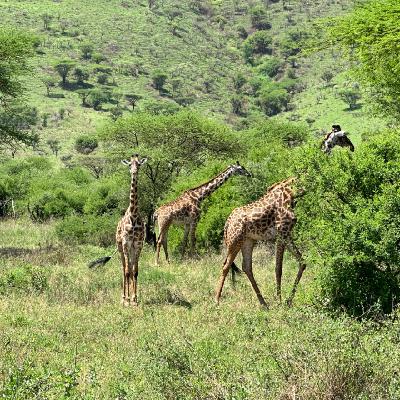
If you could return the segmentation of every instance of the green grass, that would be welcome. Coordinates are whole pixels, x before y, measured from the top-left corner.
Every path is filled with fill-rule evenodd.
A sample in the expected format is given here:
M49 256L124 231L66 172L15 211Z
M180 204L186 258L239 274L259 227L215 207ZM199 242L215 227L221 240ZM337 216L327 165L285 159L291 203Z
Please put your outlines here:
M342 399L397 398L400 394L398 377L400 361L398 322L359 322L343 316L332 317L317 310L308 300L315 272L312 267L306 271L293 307L289 309L278 304L274 298L274 273L272 260L262 248L256 251L254 265L256 277L270 305L268 312L261 309L245 276L239 277L235 288L227 280L220 306L214 305L213 296L223 256L210 254L200 261L178 260L155 268L153 251L146 247L140 262L139 287L139 307L127 308L120 306L121 268L116 256L104 268L91 271L87 269L86 262L103 254L104 250L93 247L67 248L51 241L52 226L40 226L8 221L0 225L1 233L8 232L8 237L1 236L0 250L10 246L37 248L42 233L54 247L44 252L0 258L0 393L4 398L21 399L97 399L223 399L307 399L338 398ZM284 266L284 292L289 292L297 266L288 258Z

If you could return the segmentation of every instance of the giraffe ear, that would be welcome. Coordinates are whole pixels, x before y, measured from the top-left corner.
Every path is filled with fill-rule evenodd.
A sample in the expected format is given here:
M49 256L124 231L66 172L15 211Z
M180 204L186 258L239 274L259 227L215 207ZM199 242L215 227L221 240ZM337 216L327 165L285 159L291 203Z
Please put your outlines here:
M144 157L141 161L140 159L140 165L142 165L148 161L148 157Z
M127 160L122 160L121 163L125 165L130 166L131 164L132 163Z

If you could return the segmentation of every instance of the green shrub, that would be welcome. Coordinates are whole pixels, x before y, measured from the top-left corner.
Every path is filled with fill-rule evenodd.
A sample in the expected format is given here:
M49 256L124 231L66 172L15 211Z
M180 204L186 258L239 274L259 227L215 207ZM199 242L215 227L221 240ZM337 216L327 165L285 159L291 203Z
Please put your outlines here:
M98 141L96 138L84 135L79 137L78 137L75 142L75 150L80 153L84 154L88 154L94 151L98 146Z
M115 215L85 215L81 216L73 215L69 216L58 223L56 227L56 233L58 238L68 243L77 244L93 244L101 246L109 246L115 243L115 234L118 221L121 216L119 214Z
M267 12L265 8L261 6L253 7L250 11L250 15L252 26L256 29L260 30L264 30L271 29L271 23L269 22Z
M390 132L373 136L367 141L360 144L352 156L347 149L335 149L331 157L325 157L318 149L305 149L300 152L300 158L296 163L296 169L302 178L301 184L306 191L296 207L298 222L297 230L300 242L308 249L308 256L312 264L321 266L320 278L321 302L331 309L345 309L349 314L359 316L378 311L385 313L389 312L400 302L399 279L400 254L398 247L400 240L400 155L400 145L397 132Z
M271 46L272 42L272 36L268 32L264 31L257 31L248 37L243 43L243 48L244 56L246 61L252 64L254 63L254 56L259 55L271 54L272 50Z
M283 66L283 62L278 58L274 57L267 59L260 64L257 69L261 73L271 78L275 77L280 71L281 70Z

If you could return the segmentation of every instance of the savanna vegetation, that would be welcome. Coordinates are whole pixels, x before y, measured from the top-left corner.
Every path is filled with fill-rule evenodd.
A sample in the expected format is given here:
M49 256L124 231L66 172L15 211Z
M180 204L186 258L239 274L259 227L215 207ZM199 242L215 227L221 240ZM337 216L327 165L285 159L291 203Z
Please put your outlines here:
M400 147L398 124L398 4L394 0L355 2L349 0L189 1L0 1L0 212L0 398L10 399L395 399L400 397L399 367L400 237ZM270 308L262 311L245 276L226 283L219 307L212 302L223 259L222 232L227 217L234 208L261 197L269 185L296 175L296 224L293 235L308 264L291 309L275 299L273 246L259 245L254 255L254 272ZM151 230L155 208L213 177L238 159L253 176L232 178L203 202L197 233L196 259L180 258L179 247L184 232L177 226L168 233L173 263L155 267L153 246L146 244L139 264L139 307L126 309L120 305L121 265L117 254L104 266L88 270L87 262L114 252L116 224L129 203L129 170L119 162L135 152L149 157L139 174L139 204L142 216ZM321 135L333 123L340 123L356 146L354 154L338 147L328 156L320 151ZM288 255L284 259L283 290L287 296L297 271L296 261Z

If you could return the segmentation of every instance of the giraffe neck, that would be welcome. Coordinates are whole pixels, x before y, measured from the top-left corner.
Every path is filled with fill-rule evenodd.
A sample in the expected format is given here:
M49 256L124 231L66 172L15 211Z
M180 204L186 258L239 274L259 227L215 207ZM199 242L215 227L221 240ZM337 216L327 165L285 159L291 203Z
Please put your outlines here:
M129 215L133 216L138 214L138 207L137 186L137 173L132 173L131 175L131 179L130 200L130 204L128 209Z
M227 169L208 182L196 188L190 190L191 194L193 194L197 199L197 200L201 201L210 195L216 190L224 183L233 175L234 171L230 166Z

